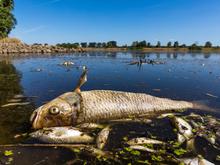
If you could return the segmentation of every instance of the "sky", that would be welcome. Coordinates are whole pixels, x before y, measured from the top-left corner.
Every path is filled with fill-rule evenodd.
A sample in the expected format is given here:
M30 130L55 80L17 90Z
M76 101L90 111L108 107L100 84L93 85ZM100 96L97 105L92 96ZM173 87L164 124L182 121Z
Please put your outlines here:
M10 34L11 37L16 37L29 44L34 43L46 43L53 44L67 42L105 42L110 40L114 40L118 41L119 45L130 44L134 41L139 40L145 40L148 42L155 43L160 40L162 44L166 44L169 41L178 41L181 43L190 44L195 43L202 44L206 41L210 41L216 45L220 45L220 0L15 0L15 8L14 13L18 23L16 27Z

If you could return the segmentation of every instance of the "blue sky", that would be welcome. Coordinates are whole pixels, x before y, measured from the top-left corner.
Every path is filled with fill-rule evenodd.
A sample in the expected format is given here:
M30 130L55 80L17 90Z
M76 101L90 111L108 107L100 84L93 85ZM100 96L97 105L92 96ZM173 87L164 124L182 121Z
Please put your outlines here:
M14 12L18 22L18 24L14 30L9 34L13 37L17 37L28 43L34 43L36 42L53 44L58 43L65 42L104 41L115 40L120 44L129 44L133 41L138 40L146 40L155 44L159 40L164 44L168 42L177 40L182 43L191 44L195 42L201 44L209 40L216 44L220 45L220 0L15 0L15 8Z

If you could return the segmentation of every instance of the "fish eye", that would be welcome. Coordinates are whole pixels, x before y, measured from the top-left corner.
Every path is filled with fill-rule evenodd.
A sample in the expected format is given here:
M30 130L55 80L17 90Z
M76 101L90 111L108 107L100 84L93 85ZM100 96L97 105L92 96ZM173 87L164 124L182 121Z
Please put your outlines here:
M60 112L59 108L54 106L49 109L50 114L55 115L59 114Z

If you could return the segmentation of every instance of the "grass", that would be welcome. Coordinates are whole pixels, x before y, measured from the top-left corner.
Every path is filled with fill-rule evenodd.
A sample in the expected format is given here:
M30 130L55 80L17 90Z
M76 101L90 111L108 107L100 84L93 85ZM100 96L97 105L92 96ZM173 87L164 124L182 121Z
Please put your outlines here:
M9 37L1 39L0 38L0 43L8 43L21 44L22 43L21 40L20 40L16 38L7 38Z

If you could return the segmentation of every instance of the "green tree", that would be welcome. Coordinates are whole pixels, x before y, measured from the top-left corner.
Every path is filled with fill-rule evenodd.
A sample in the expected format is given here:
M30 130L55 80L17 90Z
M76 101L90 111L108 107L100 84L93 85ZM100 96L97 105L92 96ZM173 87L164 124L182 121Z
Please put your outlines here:
M147 46L147 44L145 40L141 41L140 41L138 45L138 47L141 47L142 48Z
M167 45L168 48L171 48L172 46L172 42L168 42Z
M159 40L156 45L157 48L160 48L161 46L161 42Z
M112 48L116 48L117 46L117 42L115 41L111 41L107 42L107 47Z
M87 42L82 42L81 45L82 48L86 48L87 46Z
M175 41L173 46L174 48L178 48L179 46L179 42L177 41Z
M205 47L207 48L211 48L212 47L212 43L209 41L205 43Z
M97 44L96 42L90 42L88 46L88 47L92 48L96 48Z
M15 26L16 24L17 23L15 18L12 12L12 11L14 8L14 1L12 0L0 0L0 38L3 38L8 36L8 35Z

